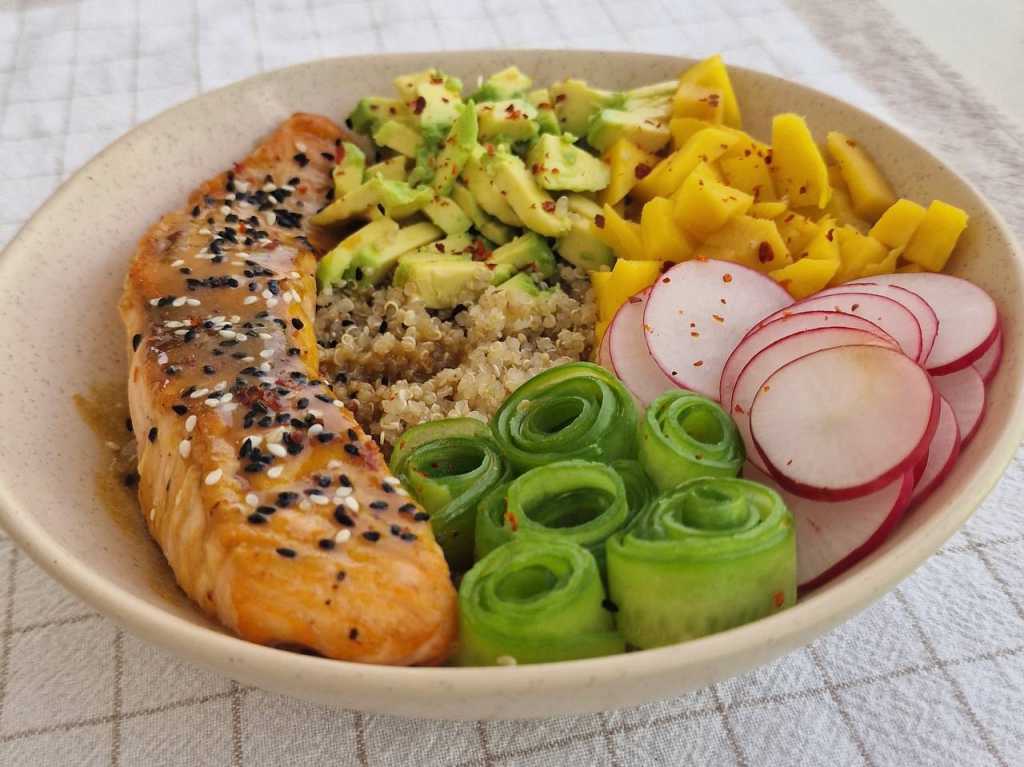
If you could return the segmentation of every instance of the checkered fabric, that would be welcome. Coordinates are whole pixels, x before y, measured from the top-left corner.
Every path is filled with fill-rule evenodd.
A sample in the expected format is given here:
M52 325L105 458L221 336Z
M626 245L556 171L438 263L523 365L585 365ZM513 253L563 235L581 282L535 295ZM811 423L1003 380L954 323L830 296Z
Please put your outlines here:
M246 687L191 667L129 636L65 592L0 535L0 765L315 765L788 765L1021 765L1024 759L1024 467L1020 457L968 526L892 595L814 644L757 671L677 699L604 714L529 722L437 723L330 710ZM1024 229L1022 133L870 0L847 4L753 0L666 0L643 3L609 0L248 0L0 0L0 244L7 242L36 207L79 165L139 121L209 88L301 60L362 52L503 46L603 48L701 55L721 50L731 62L782 75L831 92L887 117L946 157L996 204L1019 233Z

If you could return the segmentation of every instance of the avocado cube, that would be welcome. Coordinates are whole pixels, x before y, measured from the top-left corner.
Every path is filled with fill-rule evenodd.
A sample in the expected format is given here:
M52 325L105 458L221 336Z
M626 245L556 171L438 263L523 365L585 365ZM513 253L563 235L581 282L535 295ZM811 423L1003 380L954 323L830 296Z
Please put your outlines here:
M542 135L529 151L526 159L537 182L541 188L549 190L586 191L598 191L607 187L610 180L610 168L603 161L555 135Z
M548 89L544 88L532 91L526 95L526 100L538 110L536 119L540 135L551 134L557 135L561 134L561 128Z
M467 231L473 223L469 217L451 198L435 196L430 202L423 206L422 211L430 221L440 228L448 235L456 235Z
M416 157L418 151L423 143L423 137L416 129L395 120L386 120L373 132L373 139L380 146L389 148L408 157Z
M381 218L367 224L343 240L320 259L317 268L317 281L321 288L336 284L342 280L346 271L349 267L356 252L371 244L391 237L399 231L399 225L389 218Z
M602 208L592 201L580 195L569 195L569 210L570 230L556 241L555 249L560 257L577 267L592 271L597 271L614 266L615 259L614 251L599 236L595 220L596 216L602 215Z
M431 83L425 83L418 86L417 91L418 95L413 110L414 114L418 113L420 124L424 131L433 130L445 133L458 116L463 103L460 97L448 89L443 85Z
M679 88L679 80L669 80L640 87L626 91L625 96L627 110L643 106L662 105L669 103Z
M387 276L403 254L423 246L440 238L443 234L440 229L428 223L418 223L400 229L388 237L379 239L360 248L353 256L345 276L364 285L376 285Z
M496 243L503 244L511 240L513 235L511 228L506 226L489 215L478 205L473 195L465 185L455 182L452 189L452 199L470 219L475 227L483 236Z
M532 79L513 65L490 76L471 97L477 103L488 101L498 101L519 98L532 86Z
M530 271L535 272L545 279L554 275L556 271L556 264L554 256L545 239L534 232L527 232L493 251L486 263L497 265L504 264L511 266L516 271Z
M500 152L493 158L494 180L497 189L526 227L544 236L557 237L565 233L570 227L567 213L559 213L556 204L545 191L538 186L532 175L518 156L508 152Z
M385 180L400 181L404 181L408 178L407 164L408 158L400 154L370 166L365 169L365 174L367 179L379 177ZM337 189L337 179L335 179L336 187Z
M670 112L662 107L641 107L630 111L614 109L602 109L593 119L587 132L587 143L600 152L605 152L618 138L626 138L646 152L656 153L671 141L671 134L669 126Z
M477 116L473 103L462 105L459 115L453 124L435 161L435 172L433 177L432 186L437 193L444 196L450 194L452 185L462 172L477 142L478 130Z
M520 272L502 283L494 290L499 293L524 297L533 299L552 292L558 288L551 288L542 290L531 275L525 272Z
M402 100L379 97L367 97L360 100L355 109L346 120L346 124L353 130L362 135L372 135L386 120L408 121L410 114L408 108Z
M334 184L334 199L340 199L360 186L363 182L365 163L365 155L359 147L350 142L343 142L340 148L341 157L340 161L332 170L332 176Z
M462 177L477 203L485 212L507 225L522 227L523 223L496 184L494 176L493 157L478 145L473 151L462 173Z
M411 264L419 261L432 260L471 260L474 249L474 243L477 238L468 233L462 233L433 242L400 256L392 280L393 284L400 287L407 282Z
M591 118L602 109L611 108L619 108L625 104L625 94L592 88L584 81L576 79L569 79L550 85L549 92L561 129L577 136L586 135Z
M405 286L420 297L428 309L449 309L458 305L474 301L494 280L492 269L482 262L450 258L414 261L410 263L405 278Z
M396 78L393 83L401 98L406 102L413 101L419 94L417 89L420 85L427 84L443 85L447 91L457 96L461 95L462 83L458 78L446 74L434 67L420 72L402 75Z
M336 200L313 216L310 222L322 226L337 224L359 215L364 215L368 208L383 207L385 215L398 219L404 218L418 211L433 199L433 194L429 188L414 188L405 182L388 180L376 175L339 200Z
M519 99L479 103L476 108L479 126L479 136L481 141L497 143L514 143L522 141L530 141L538 135L539 129L537 122L537 109L529 102Z

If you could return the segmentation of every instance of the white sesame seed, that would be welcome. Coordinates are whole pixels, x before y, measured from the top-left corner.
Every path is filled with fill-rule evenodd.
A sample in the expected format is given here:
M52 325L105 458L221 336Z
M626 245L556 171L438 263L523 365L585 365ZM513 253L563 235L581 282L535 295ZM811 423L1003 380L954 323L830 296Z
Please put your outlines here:
M153 298L155 299L150 299L149 304L154 307L158 305L160 299L158 298Z
M348 541L351 537L351 530L346 529L339 530L334 539L337 544L342 544Z
M183 459L187 459L189 457L191 450L191 440L184 439L179 443L178 450L180 455Z
M271 182L267 182L261 187L262 191L266 192L270 192L275 191L277 187Z
M154 506L153 508L150 509L149 514L149 519L152 523L155 519L156 510Z
M245 500L246 504L252 507L255 507L259 505L258 500L258 496L254 493L250 493L245 496Z
M337 407L341 408L344 407L344 403L342 401L335 399L332 404Z
M222 205L224 206L221 206L220 211L225 216L230 214L231 210L230 206L226 205Z
M241 181L236 180L234 184L237 191L244 193L247 193L249 190L249 185L247 182Z
M267 333L262 332L258 332L258 337L264 340L270 340L274 337L272 335Z
M359 504L355 497L350 495L345 498L344 503L351 511L359 511Z
M201 300L194 298L186 298L186 304L190 306L197 306L201 305Z
M179 329L174 331L174 335L178 336L182 336L186 335L189 331L188 329Z
M250 363L255 361L255 358L251 356L246 356L241 359L242 362Z
M290 272L289 277L296 280L301 279L301 277L300 273L294 271Z
M185 262L184 261L183 259L178 259L174 261L170 264L171 269L172 268L177 268L183 266Z
M166 352L160 352L157 359L159 365L165 365L169 362L169 358Z
M276 478L280 477L283 471L283 466L276 466L271 468L267 472L267 476L271 478Z
M279 457L284 457L288 454L286 448L279 443L270 443L267 447L268 451L273 455Z
M204 401L204 405L208 407L216 407L220 404L220 400L216 398L209 398Z
M273 349L263 349L259 354L260 357L264 359L269 359L273 357L275 353Z
M221 404L227 404L233 400L233 393L227 391L220 399Z
M339 486L335 491L335 496L338 498L344 498L353 494L353 489L352 487Z
M197 399L206 397L207 394L209 394L209 390L206 388L200 388L193 392L190 396L191 399Z
M250 305L257 302L259 300L257 296L253 295L246 296L243 302L244 305Z
M345 464L337 459L333 459L328 462L327 467L330 470L341 468Z
M280 188L285 190L294 192L296 187L290 184L285 184L280 187Z
M290 304L293 300L293 296L291 291L286 291L282 294L282 298L286 304Z
M223 380L219 382L214 386L214 391L224 391L227 387L227 382Z
M328 505L330 502L326 495L318 494L312 494L308 497L312 502L318 505Z
M213 317L209 318L209 321L215 323L223 323L227 318L223 315L218 315Z
M233 412L238 407L238 403L232 402L226 404L222 404L220 408L222 412L226 414Z
M396 486L400 484L400 480L395 477L391 475L389 475L384 478L384 481Z
M308 429L308 433L311 437L315 436L323 431L323 425L319 423L315 423Z
M301 297L298 293L297 291L293 290L291 292L292 297L295 302L301 302Z
M241 317L238 315L233 315L229 318L231 323L237 323L241 322Z
M202 235L208 235L212 234L211 230L205 227L198 229L198 233Z
M264 299L269 300L273 298L273 293L268 289L264 289L266 290L262 291L261 295Z
M307 151L307 148L305 144L297 141L295 144L296 148L299 152L303 152L303 153Z
M273 226L276 224L276 214L272 211L266 211L265 218L268 225Z
M263 441L263 435L252 435L248 437L248 439L252 447L258 447Z
M196 425L197 421L197 416L194 414L190 414L186 419L185 423L185 427L186 433L192 433Z
M263 362L259 367L260 370L264 372L270 372L272 368L271 364L268 362Z
M222 477L223 473L222 469L218 468L208 473L205 478L204 482L207 486L211 486L219 482Z
M236 199L236 197L234 193L227 193L224 198L224 199L232 201Z
M278 299L273 297L269 299L267 299L266 304L268 308L273 308L277 305L278 301Z
M234 331L230 330L220 330L219 333L220 336L226 339L234 339L236 335Z

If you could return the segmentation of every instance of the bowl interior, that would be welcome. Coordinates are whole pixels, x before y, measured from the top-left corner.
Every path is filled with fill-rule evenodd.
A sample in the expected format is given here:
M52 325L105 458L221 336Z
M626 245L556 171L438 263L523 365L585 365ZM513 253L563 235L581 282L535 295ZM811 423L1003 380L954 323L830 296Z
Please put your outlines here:
M806 115L817 137L836 127L858 138L880 162L900 194L925 203L937 197L967 209L972 219L949 271L986 288L1000 307L1006 350L982 427L942 487L906 520L887 543L856 568L780 616L683 646L543 669L518 669L498 682L471 670L388 670L320 660L252 646L228 636L202 616L181 593L134 507L112 509L96 479L111 459L109 451L77 414L72 395L119 384L126 369L123 332L115 310L124 273L139 236L163 211L180 205L190 189L240 155L292 111L319 112L341 120L361 95L389 93L394 75L436 64L471 82L513 62L543 83L572 74L607 87L629 86L675 77L685 62L676 58L614 53L526 51L366 57L321 61L266 75L200 98L161 115L116 143L77 173L26 226L0 260L0 415L0 521L33 558L72 589L137 632L191 659L261 685L340 705L438 717L526 716L618 706L662 696L738 672L807 641L881 595L941 544L965 519L997 479L1020 438L1022 385L1021 328L1022 259L1004 225L971 187L918 145L870 116L818 92L765 75L738 69L732 71L748 129L767 139L772 113L789 110ZM606 695L578 696L580 685L605 689Z

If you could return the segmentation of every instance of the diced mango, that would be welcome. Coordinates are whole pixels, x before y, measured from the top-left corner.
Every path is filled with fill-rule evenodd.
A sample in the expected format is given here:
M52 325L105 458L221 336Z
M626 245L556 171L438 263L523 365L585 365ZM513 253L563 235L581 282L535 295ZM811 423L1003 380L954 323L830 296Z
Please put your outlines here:
M826 165L819 149L804 119L794 113L784 113L774 116L772 126L772 150L771 167L777 194L788 197L793 207L815 206L822 210L828 204L831 194Z
M856 142L840 132L832 131L827 134L827 145L829 153L839 166L842 175L853 202L853 208L858 216L869 221L874 221L896 201L896 195L891 186L867 152Z
M748 214L754 217L759 218L775 219L783 215L787 209L787 202L783 200L779 201L762 201L754 202L748 211Z
M778 269L791 263L789 253L777 229L774 221L742 215L729 219L727 224L713 233L700 245L695 253L695 257L724 260L741 264L765 273Z
M738 135L734 132L719 128L708 128L695 133L684 146L661 161L650 174L634 187L632 192L637 198L645 201L657 196L669 197L679 188L683 181L700 162L714 162L738 140Z
M714 180L707 163L700 163L690 174L683 183L674 201L675 219L688 233L699 239L703 239L724 225L730 218L745 213L753 203L753 197L739 190L722 184Z
M902 253L902 248L891 249L881 261L865 265L861 272L860 277L869 277L877 275L891 274L897 271L896 266L898 259Z
M692 83L719 90L722 94L723 110L723 120L726 125L738 128L742 127L741 115L739 105L727 71L720 55L716 54L686 70L680 77L680 82Z
M674 202L667 198L658 197L649 201L644 205L641 216L640 225L644 251L647 258L663 261L679 262L688 258L692 253L694 246L673 216Z
M850 195L844 186L833 186L830 199L825 208L825 213L835 218L842 224L847 224L855 228L859 231L867 231L869 224L856 214Z
M883 262L889 254L889 249L871 237L866 236L849 226L844 226L836 230L841 266L832 280L832 284L840 284L862 276L866 267L871 264L878 264Z
M833 189L840 188L845 188L845 182L842 176L840 168L837 164L832 163L827 165L828 180Z
M724 101L721 90L707 87L694 83L685 81L680 83L672 102L672 113L674 117L691 117L717 124L723 122L724 108Z
M816 223L805 216L792 211L783 215L776 220L778 230L787 248L790 253L801 253L813 237L817 234L818 228Z
M730 185L752 195L756 201L773 201L778 199L770 168L766 160L771 154L771 148L742 133L741 139L732 146L717 162L726 180Z
M907 245L926 214L925 208L917 203L907 199L899 199L888 208L869 231L869 235L891 248L902 248Z
M653 284L661 273L662 263L658 261L631 261L619 259L616 263L611 272L592 272L590 276L594 290L600 321L610 321L618 309L628 298Z
M807 245L805 251L798 256L815 260L834 261L838 269L840 261L840 252L835 221L827 217L818 222L818 231Z
M612 248L619 259L641 260L645 258L641 234L640 225L621 217L612 206L605 204L601 218L595 218L596 232L599 238L607 245Z
M839 262L819 259L803 258L789 265L777 270L772 271L768 274L778 282L796 299L802 299L821 290L829 283L839 266Z
M702 130L709 127L716 127L707 121L690 117L675 117L670 120L670 130L672 137L673 149L681 149L693 135Z
M659 163L660 158L643 150L632 142L625 138L619 138L609 149L602 158L610 167L610 182L600 195L601 203L615 204L624 198L635 185Z
M921 221L902 254L905 260L919 265L929 271L937 272L943 269L951 254L961 233L967 228L968 214L961 209L935 199L929 206L924 217Z

